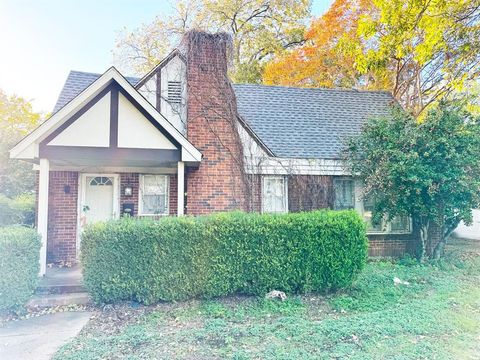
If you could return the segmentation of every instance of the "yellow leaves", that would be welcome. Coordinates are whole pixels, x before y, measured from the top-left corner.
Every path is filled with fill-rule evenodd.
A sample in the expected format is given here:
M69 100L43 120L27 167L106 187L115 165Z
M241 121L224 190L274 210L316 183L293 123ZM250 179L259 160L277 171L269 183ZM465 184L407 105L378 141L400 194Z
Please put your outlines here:
M0 133L7 135L5 136L18 138L27 134L40 123L40 114L34 112L30 103L26 100L15 95L8 96L0 90ZM10 138L2 140L11 140Z

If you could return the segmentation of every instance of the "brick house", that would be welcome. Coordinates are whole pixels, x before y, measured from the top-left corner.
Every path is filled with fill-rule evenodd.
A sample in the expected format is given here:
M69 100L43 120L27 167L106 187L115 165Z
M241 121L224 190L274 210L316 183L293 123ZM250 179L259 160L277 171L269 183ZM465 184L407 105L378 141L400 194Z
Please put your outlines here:
M345 138L360 133L362 124L370 117L387 114L393 99L388 92L281 87L259 85L231 84L227 76L227 51L229 39L227 35L192 32L186 35L181 45L141 79L125 77L112 66L103 75L71 71L61 92L51 117L14 147L10 157L32 162L38 173L37 180L38 210L37 227L42 236L41 273L45 273L46 263L62 261L75 261L78 257L81 231L85 224L129 214L134 216L197 215L238 209L246 211L279 212L298 211L322 208L343 209L354 208L367 220L371 255L396 256L412 250L415 238L411 219L401 218L374 227L370 223L372 203L362 195L362 187L342 166L341 153Z

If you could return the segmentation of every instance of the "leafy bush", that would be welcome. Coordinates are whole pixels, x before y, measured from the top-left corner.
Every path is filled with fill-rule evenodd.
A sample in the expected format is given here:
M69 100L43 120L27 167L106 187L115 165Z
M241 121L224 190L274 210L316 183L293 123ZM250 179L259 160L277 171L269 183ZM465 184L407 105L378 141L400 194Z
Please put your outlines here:
M19 226L17 227L10 227L0 228L0 310L13 308L21 306L27 301L32 294L35 288L39 269L39 263L40 237L34 229Z
M263 214L225 213L201 217L166 218L158 221L125 218L120 220L92 225L82 235L82 259L85 284L97 302L106 302L131 299L149 304L161 300L179 300L198 296L208 298L236 293L259 295L274 289L294 293L333 290L349 286L365 264L367 253L367 242L363 220L353 211L319 211L315 212L277 215Z
M33 226L35 219L35 196L32 194L22 194L12 199L0 193L0 226L19 225Z

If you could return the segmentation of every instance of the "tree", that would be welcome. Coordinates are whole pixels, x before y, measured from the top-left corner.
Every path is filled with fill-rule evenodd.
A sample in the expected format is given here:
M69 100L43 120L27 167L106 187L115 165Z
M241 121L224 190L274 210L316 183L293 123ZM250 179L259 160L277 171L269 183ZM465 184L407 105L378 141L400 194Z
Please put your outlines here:
M475 81L480 72L480 0L336 0L326 14L312 23L304 45L285 54L281 54L265 67L264 82L269 83L307 86L348 87L390 90L400 104L417 115L442 99L462 92Z
M350 170L364 181L366 195L371 196L375 200L374 213L374 222L378 222L385 217L390 220L396 216L411 216L420 228L421 248L420 258L432 257L437 258L442 254L446 239L461 221L470 224L472 220L472 208L480 208L480 122L454 104L443 103L429 111L420 123L411 115L398 108L393 110L392 116L369 121L360 136L350 139L347 146L346 161ZM431 230L435 224L441 231L440 239L437 244Z
M356 67L363 72L382 70L391 72L393 86L391 89L394 96L404 107L411 110L417 115L429 106L453 93L461 91L470 83L476 80L480 72L480 0L457 0L453 1L437 0L373 0L378 14L367 14L360 19L358 31L364 43L368 43L364 51L357 52Z
M359 71L355 65L356 58L351 53L357 50L361 43L358 33L358 25L360 18L366 14L375 10L371 0L336 0L325 14L312 22L305 36L306 41L303 45L290 51L279 54L266 65L262 80L267 84L315 87L333 87L379 89L384 89L390 86L389 79L372 72L365 74Z
M121 32L117 41L115 57L121 64L138 74L144 74L163 58L171 48L179 42L182 35L187 31L193 29L214 32L223 31L233 35L233 66L231 75L234 81L241 82L260 82L264 64L273 53L280 53L291 47L302 43L306 19L310 13L310 0L184 0L176 3L174 14L168 17L158 15L152 23L144 25L131 33L125 31Z
M0 192L9 197L14 197L23 193L32 191L34 187L34 174L31 164L9 158L9 150L19 141L40 123L40 114L34 112L30 103L26 100L20 97L14 96L8 96L0 90Z

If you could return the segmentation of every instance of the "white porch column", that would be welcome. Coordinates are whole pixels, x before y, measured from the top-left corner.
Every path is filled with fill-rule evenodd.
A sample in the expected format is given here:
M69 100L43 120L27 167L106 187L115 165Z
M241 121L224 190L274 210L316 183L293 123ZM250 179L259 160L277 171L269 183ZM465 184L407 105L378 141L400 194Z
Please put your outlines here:
M39 165L39 173L38 196L38 211L37 230L41 237L41 245L39 263L40 261L40 267L39 276L44 276L46 272L47 237L48 229L48 212L49 190L49 160L41 157Z
M184 214L184 196L185 192L184 187L184 177L185 167L184 162L180 161L178 162L177 185L177 215L179 216L183 216Z

